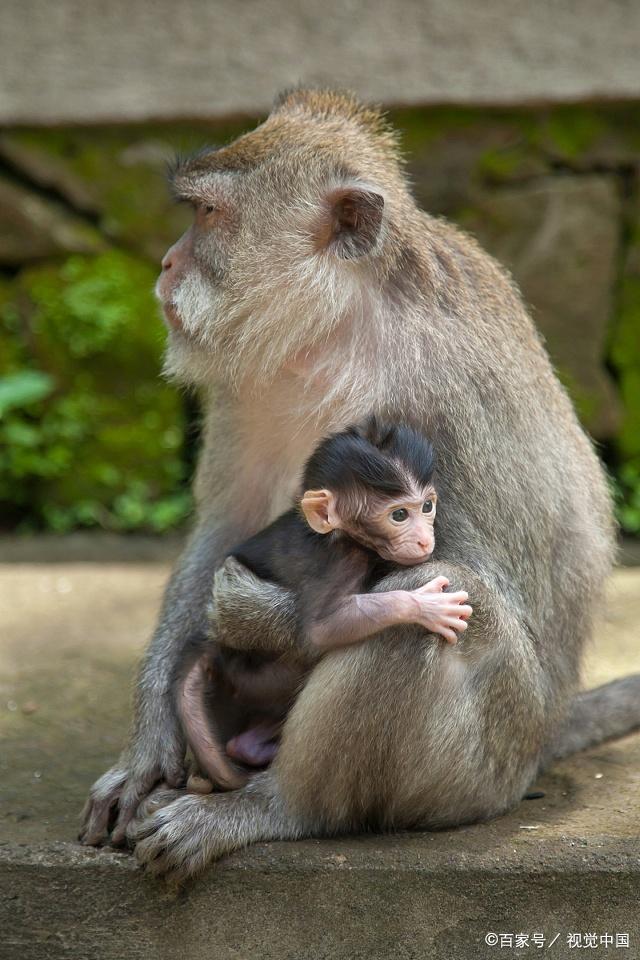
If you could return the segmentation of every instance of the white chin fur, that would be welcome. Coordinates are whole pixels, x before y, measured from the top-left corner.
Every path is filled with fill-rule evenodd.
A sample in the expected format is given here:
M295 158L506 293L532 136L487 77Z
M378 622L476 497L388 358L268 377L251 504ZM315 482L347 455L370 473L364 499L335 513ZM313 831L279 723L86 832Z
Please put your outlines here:
M203 346L186 338L178 332L170 331L166 348L163 365L163 375L168 378L187 385L200 385L211 381L213 364L213 358Z
M185 334L205 344L208 336L215 324L215 319L219 311L220 293L197 271L193 271L186 275L172 295L172 304L181 320Z
M181 322L182 330L175 331L170 328L162 373L167 377L186 384L201 384L210 380L213 366L213 345L215 334L215 323L219 310L220 295L213 285L206 281L199 272L193 271L186 275L173 293L171 303Z

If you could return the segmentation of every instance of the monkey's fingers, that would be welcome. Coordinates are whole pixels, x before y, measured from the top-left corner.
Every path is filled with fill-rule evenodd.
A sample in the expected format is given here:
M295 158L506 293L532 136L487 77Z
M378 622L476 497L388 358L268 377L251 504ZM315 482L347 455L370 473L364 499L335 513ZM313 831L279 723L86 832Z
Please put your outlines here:
M448 603L461 604L466 604L469 598L467 592L463 591L458 591L456 592L448 593L445 595Z
M458 605L454 605L446 607L447 614L467 621L472 615L474 609L468 604L461 603Z
M457 644L457 635L455 630L442 624L443 625L439 625L437 629L433 631L437 633L445 639L449 644L453 645Z
M123 846L126 842L126 833L128 825L134 817L141 802L161 779L161 771L157 768L153 768L143 775L131 779L123 792L120 800L118 816L111 838L112 846Z
M446 589L449 585L449 579L443 576L439 576L420 587L417 589L421 592L428 593L439 593Z
M112 768L99 779L91 789L90 794L81 814L82 825L78 838L82 844L97 846L103 843L108 836L110 820L118 803L127 779L127 770L120 768Z
M459 633L462 633L466 631L468 627L467 621L455 615L445 619L446 626L451 628Z

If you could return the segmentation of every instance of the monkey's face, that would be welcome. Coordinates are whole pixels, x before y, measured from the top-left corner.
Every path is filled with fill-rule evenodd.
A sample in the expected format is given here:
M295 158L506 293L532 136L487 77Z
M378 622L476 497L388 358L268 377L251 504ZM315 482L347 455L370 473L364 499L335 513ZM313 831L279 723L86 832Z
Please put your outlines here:
M436 512L437 496L432 486L404 498L391 500L381 498L367 505L365 512L361 513L356 522L345 523L344 529L355 539L372 549L381 557L396 564L410 566L425 562L432 554L435 546L434 525Z
M434 528L437 500L437 495L433 485L424 488L414 487L407 496L391 499L371 492L353 491L338 498L327 489L305 491L300 503L301 510L312 529L325 535L339 529L384 559L400 565L412 566L426 561L433 552L435 544Z
M395 158L384 160L371 129L354 117L327 120L326 112L314 113L313 97L308 110L298 102L281 105L262 126L220 150L210 150L181 163L173 173L172 184L177 197L194 206L194 224L166 254L156 289L169 328L168 372L189 379L208 380L212 372L236 381L243 376L276 376L295 355L318 343L324 343L343 320L355 314L366 316L364 301L381 276L380 260L388 233L389 202L402 179Z
M169 332L168 369L178 375L183 364L190 366L196 378L205 377L216 351L216 320L223 310L228 292L227 278L240 225L239 212L241 204L237 189L231 177L222 175L215 177L200 177L194 185L194 191L183 197L193 207L193 223L183 236L168 250L162 261L162 269L156 285L156 294L161 304Z

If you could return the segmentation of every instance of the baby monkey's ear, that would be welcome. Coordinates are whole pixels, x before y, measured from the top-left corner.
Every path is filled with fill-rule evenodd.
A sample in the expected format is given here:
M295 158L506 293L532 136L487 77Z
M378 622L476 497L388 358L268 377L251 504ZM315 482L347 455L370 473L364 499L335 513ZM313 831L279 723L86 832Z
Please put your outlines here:
M330 533L333 529L339 529L341 525L340 519L336 507L336 500L334 496L328 489L306 491L301 500L300 505L309 526L315 531L322 534Z

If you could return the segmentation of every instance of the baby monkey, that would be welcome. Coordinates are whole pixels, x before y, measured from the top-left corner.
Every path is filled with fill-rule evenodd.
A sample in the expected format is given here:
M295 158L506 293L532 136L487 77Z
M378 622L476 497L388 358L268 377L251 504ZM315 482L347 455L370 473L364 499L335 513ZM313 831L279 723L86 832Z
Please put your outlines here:
M356 643L397 624L418 624L454 644L472 613L466 592L447 593L448 579L439 576L418 589L372 593L370 589L395 567L423 564L433 554L437 495L434 483L435 455L432 443L408 426L387 423L373 417L322 440L305 465L301 495L296 506L228 553L262 580L271 581L295 593L302 640L294 658L278 658L251 651L239 651L216 644L190 668L179 691L178 704L187 741L203 773L219 786L231 788L243 782L228 762L212 733L206 711L206 689L212 679L223 677L251 717L245 730L227 742L226 755L252 767L263 766L275 757L279 730L307 671L320 654Z

